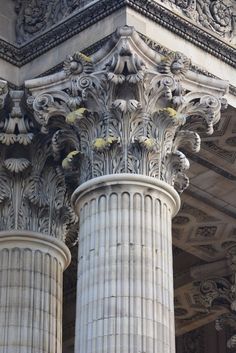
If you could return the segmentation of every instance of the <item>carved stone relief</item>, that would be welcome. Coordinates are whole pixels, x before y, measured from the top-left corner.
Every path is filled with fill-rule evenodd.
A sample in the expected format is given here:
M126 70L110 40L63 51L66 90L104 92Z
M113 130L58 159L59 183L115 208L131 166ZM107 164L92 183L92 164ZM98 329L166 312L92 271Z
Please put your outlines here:
M213 133L213 126L219 121L223 95L227 88L216 80L209 78L201 80L201 75L195 75L190 68L190 60L180 53L158 54L145 45L132 28L126 27L119 30L105 46L91 57L76 52L65 60L63 70L50 76L26 82L26 87L31 94L27 99L27 108L33 115L33 122L39 136L44 136L48 142L43 148L49 147L50 155L46 160L47 166L54 166L56 170L63 171L63 181L69 194L71 189L88 180L105 174L134 173L151 176L168 183L181 192L188 186L188 180L186 173L189 163L182 149L184 147L195 152L200 148L200 135ZM181 233L183 224L189 226L193 218L198 216L202 223L195 225L192 242L193 246L208 246L206 239L210 233L211 240L219 235L219 228L223 226L218 218L188 204L183 207L183 213L175 221L175 229ZM189 289L185 289L176 308L176 318L184 323L183 328L197 320L208 320L209 313L194 302L194 294L189 295ZM188 82L198 88L194 91L188 88ZM210 230L204 224L210 220ZM30 164L36 163L28 157ZM42 182L41 190L45 190ZM35 137L30 144L35 143ZM174 239L178 239L174 232Z
M214 321L218 317L223 314L227 312L227 309L220 307L215 307L211 310L207 307L203 306L198 296L198 288L193 283L189 283L176 289L175 290L175 296L174 298L175 312L176 332L177 336L194 329L202 326L210 322Z
M17 39L19 43L26 41L65 18L78 8L84 5L87 1L79 0L58 0L54 1L36 0L31 1L27 0L13 0L15 3L15 10L18 16L16 26ZM162 2L170 5L170 6L204 27L216 33L226 39L235 44L235 18L236 8L233 0L206 0L161 0Z
M233 44L236 44L236 21L235 23L236 10L235 1L231 0L190 0L160 0L164 3L168 3L173 8L188 17L195 22L212 31L218 35L229 41Z
M16 31L17 38L17 42L20 43L30 40L34 36L51 27L55 24L61 20L65 18L78 8L83 1L79 0L51 0L47 1L43 0L13 0L15 3L15 10L17 14Z
M169 9L168 5L174 6L182 14L181 8L175 5L172 0L164 1L167 7L163 7L157 0L149 0L147 12L147 1L139 0L102 0L98 1L86 0L80 0L75 10L68 16L49 29L44 30L33 35L24 31L24 22L31 22L31 17L30 13L32 9L26 11L26 21L24 18L24 10L21 4L26 3L25 8L27 8L29 0L9 0L15 1L19 19L17 23L18 30L18 41L22 45L16 46L0 39L0 57L20 67L61 43L67 40L93 24L113 13L119 8L128 6L132 8L137 12L149 18L184 38L195 45L200 47L205 51L210 53L229 65L236 66L236 51L232 46L220 37L212 35L212 32L205 31L205 27L197 26L193 26L188 20L187 16L179 16L173 8ZM60 3L65 4L72 2L67 0L55 0L52 5ZM235 95L235 89L232 85L231 92ZM37 20L38 14L36 9L34 16ZM146 38L150 43L154 48L152 40ZM90 4L91 1L91 6L84 7L84 5ZM84 11L77 11L77 8L82 9ZM65 14L67 14L68 10L65 10ZM96 45L101 45L98 41Z

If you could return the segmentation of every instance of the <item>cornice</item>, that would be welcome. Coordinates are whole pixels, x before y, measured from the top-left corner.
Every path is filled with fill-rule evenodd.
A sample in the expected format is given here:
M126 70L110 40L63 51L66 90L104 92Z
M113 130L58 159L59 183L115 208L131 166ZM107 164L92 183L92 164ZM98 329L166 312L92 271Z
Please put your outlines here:
M236 68L236 49L230 45L223 41L212 32L206 30L194 24L194 22L185 18L181 17L165 7L152 0L101 0L82 10L69 17L67 20L52 27L47 31L28 42L23 45L14 45L0 39L0 57L9 62L19 67L23 66L27 63L80 32L118 10L124 7L130 8L150 19L197 46L228 64Z

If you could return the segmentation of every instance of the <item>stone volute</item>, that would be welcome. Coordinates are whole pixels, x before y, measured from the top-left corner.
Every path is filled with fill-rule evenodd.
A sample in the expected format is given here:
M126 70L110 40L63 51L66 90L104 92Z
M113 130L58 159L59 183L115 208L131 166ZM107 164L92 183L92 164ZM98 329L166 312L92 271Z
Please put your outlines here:
M174 52L168 56L164 56L150 49L131 27L123 27L118 30L99 51L90 57L78 52L66 59L63 70L55 74L26 82L26 86L31 94L27 101L41 134L50 137L54 164L62 165L69 190L78 186L72 197L72 203L80 220L79 239L76 330L75 351L81 353L136 352L154 353L175 353L174 311L173 306L173 281L171 219L179 210L179 195L188 185L187 171L189 164L182 148L198 153L200 146L200 133L213 133L213 127L219 120L223 98L228 86L226 82L196 74L192 71L190 60L182 54Z

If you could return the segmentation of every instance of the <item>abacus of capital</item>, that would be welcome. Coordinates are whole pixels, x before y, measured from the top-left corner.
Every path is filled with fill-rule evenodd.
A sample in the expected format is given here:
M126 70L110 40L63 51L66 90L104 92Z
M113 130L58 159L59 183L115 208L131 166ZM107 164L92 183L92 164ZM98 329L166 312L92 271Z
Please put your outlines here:
M55 74L24 82L28 92L9 91L6 83L2 82L2 113L5 117L0 136L2 147L0 178L0 230L1 272L4 279L1 289L1 299L0 322L4 324L1 353L17 351L24 353L34 352L61 353L61 287L62 273L69 262L69 251L66 246L75 241L75 229L79 226L79 241L75 353L137 353L175 353L171 219L178 211L180 204L179 194L188 186L187 170L189 163L184 153L184 148L198 153L200 146L199 132L212 134L214 125L219 121L221 108L225 103L223 98L228 86L226 82L197 74L192 71L190 60L179 52L164 56L150 49L130 26L119 29L101 49L90 57L77 52L65 60L63 69Z

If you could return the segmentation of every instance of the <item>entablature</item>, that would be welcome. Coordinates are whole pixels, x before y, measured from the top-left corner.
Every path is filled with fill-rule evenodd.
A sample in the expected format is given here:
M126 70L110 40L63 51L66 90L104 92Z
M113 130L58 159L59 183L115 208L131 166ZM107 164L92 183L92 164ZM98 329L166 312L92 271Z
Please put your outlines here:
M103 44L106 36L110 36L115 31L116 27L126 25L135 26L137 31L146 36L147 40L151 42L155 41L162 46L170 47L174 51L182 51L195 65L199 63L203 70L207 71L216 76L229 81L232 85L231 93L236 90L232 87L236 85L234 71L236 63L236 50L233 43L234 33L234 5L225 1L212 1L205 4L204 11L210 19L204 21L199 14L202 5L200 0L190 2L164 1L143 1L121 0L117 1L111 0L107 1L68 1L64 2L58 0L49 11L58 13L60 21L50 27L50 22L48 28L39 25L34 32L26 34L27 40L23 40L21 44L15 44L2 40L0 49L1 65L0 77L9 81L19 87L23 84L24 80L41 75L55 66L61 64L61 58L66 56L66 52L72 54L75 50L85 51L88 47L93 46L97 48ZM40 23L44 7L33 15L31 11L26 10L31 2L23 1L16 4L19 14L17 21L23 23L19 26L21 34L26 26L26 18L31 25L31 20ZM218 27L214 29L212 18L219 22ZM224 19L220 17L221 12L227 15ZM224 24L225 20L229 21L228 25ZM230 13L231 20L227 19ZM28 76L30 70L32 77ZM24 15L24 10L28 15ZM47 56L43 55L47 52Z

